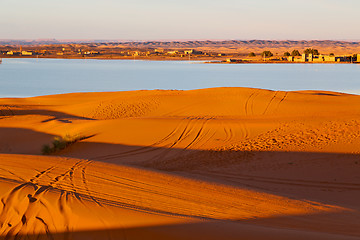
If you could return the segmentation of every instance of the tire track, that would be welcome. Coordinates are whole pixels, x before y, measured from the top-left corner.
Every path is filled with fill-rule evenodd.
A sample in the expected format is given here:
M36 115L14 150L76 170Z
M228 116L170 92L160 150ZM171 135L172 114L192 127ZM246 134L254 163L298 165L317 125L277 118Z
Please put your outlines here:
M249 130L245 123L242 123L241 126L243 130L244 133L245 131L244 138L244 139L248 139L249 137Z
M288 96L288 92L285 92L284 97L280 100L279 104L283 102L287 97Z
M279 102L276 108L276 110L277 110L282 102L287 98L288 92L285 92L284 96L283 97Z
M234 139L235 135L235 133L234 133L232 128L230 124L230 127L229 124L225 123L223 124L225 125L224 129L228 129L225 131L228 133L224 142L224 143L228 143L232 141Z
M229 138L229 132L228 134L227 129L225 125L223 128L223 129L225 133L225 138L224 142L227 142Z
M254 101L255 99L260 93L258 90L252 99L250 108L251 110L251 114L254 115Z
M235 180L256 182L267 183L283 185L287 185L303 187L320 188L334 189L341 190L360 190L360 184L352 183L329 182L323 181L310 181L306 180L288 179L274 178L262 177L246 175L240 174L242 175L230 174L223 174L215 172L211 172L210 175L213 175L236 181Z
M247 99L245 103L245 107L244 105L245 110L245 114L246 116L249 115L248 112L248 107L250 100L255 93L254 91L252 94L251 92L251 94Z
M152 161L157 161L163 159L171 152L174 147L188 137L188 136L192 129L190 127L190 130L188 129L191 122L193 122L193 120L188 120L187 123L183 129L178 137L175 137L175 134L173 135L175 138L175 140L167 145L162 146L162 152L156 156L153 157L149 160ZM178 131L182 128L179 128L177 132L180 132Z
M247 99L244 106L245 110L245 114L246 116L250 115L250 110L251 112L251 114L254 115L253 107L255 98L259 95L259 92L258 91L254 91Z
M197 133L194 139L184 148L183 149L185 150L189 148L191 146L198 140L199 140L199 138L201 135L204 129L204 127L209 120L205 120L205 121L200 128Z
M25 179L18 175L14 173L13 172L3 168L0 168L0 170L5 171L3 172L7 172L14 176L22 181L25 181Z
M214 139L214 136L218 133L216 132L220 130L214 130L210 128L211 129L206 130L199 139L198 143L201 143L202 142L202 144L198 145L198 149L199 149L203 148L206 143L207 143L212 139ZM212 131L212 135L211 133ZM204 141L201 140L203 140L204 139ZM206 138L206 141L205 139Z
M85 161L81 160L79 161L76 162L76 163L63 173L59 175L56 176L53 180L49 182L49 185L52 187L57 187L57 185L60 185L60 181L61 181L67 178L68 176L71 182L71 180L75 170L79 168L83 163ZM76 190L75 188L72 190Z
M167 145L162 146L162 152L156 156L150 159L150 161L157 161L165 158L172 150L175 146L182 142L190 136L192 131L194 127L192 126L191 126L194 121L195 120L191 119L187 121L187 123L183 129L178 137L175 137L175 140ZM181 128L179 128L178 133L180 129Z
M265 109L263 113L263 115L265 115L269 107L273 101L276 97L278 93L278 91L276 91L274 95L269 102Z
M225 138L223 142L226 143L230 142L233 139L234 135L233 131L232 130L231 125L229 128L229 125L224 121L222 121L223 130L225 133ZM217 131L216 129L215 131Z
M91 192L89 188L87 179L86 174L86 169L91 163L91 161L87 161L83 167L81 168L81 172L82 180L85 190L90 199L98 205L98 206L103 207L103 206L99 201L95 199Z
M172 148L176 145L183 141L188 137L190 132L191 132L192 128L188 129L190 125L191 122L193 122L193 120L189 120L187 124L178 138L169 148Z
M54 167L56 166L52 166L46 169L47 170L42 171L29 180L29 182L35 183L38 180L43 176L49 173L56 168Z
M169 134L162 139L150 145L136 149L123 152L119 153L105 155L92 158L94 160L109 160L118 158L123 157L134 155L147 153L155 151L157 151L159 147L167 147L170 145L160 146L158 145L162 144L172 138L179 130L182 123L181 121Z

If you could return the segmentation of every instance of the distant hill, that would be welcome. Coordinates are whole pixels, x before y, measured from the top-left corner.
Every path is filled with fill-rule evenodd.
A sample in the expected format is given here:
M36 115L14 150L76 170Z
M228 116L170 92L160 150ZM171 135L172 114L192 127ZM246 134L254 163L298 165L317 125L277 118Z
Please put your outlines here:
M54 44L87 43L91 43L120 44L125 46L134 47L153 47L176 48L186 48L209 47L232 47L255 46L281 47L302 46L338 46L340 45L344 47L349 46L360 46L360 41L348 41L326 40L208 40L166 41L135 41L113 40L91 40L87 39L79 40L68 40L46 39L28 39L20 40L4 39L0 39L0 44L15 45L33 45Z
M127 46L140 47L144 46L149 47L179 48L186 48L209 47L246 47L250 46L265 47L263 46L272 47L290 47L295 46L299 47L314 46L337 46L341 45L342 47L353 46L360 46L360 42L353 41L353 42L346 41L318 40L309 40L311 41L303 40L299 41L287 40L282 41L274 40L234 40L216 41L212 41L208 40L206 41L166 41L168 42L160 41L134 42L123 42L122 44Z
M360 41L321 40L183 40L163 41L159 40L155 41L134 41L112 40L89 40L85 39L81 40L67 40L47 39L25 40L8 40L0 40L0 46L19 46L17 45L28 46L55 45L74 44L79 44L86 47L114 48L151 49L159 48L170 49L194 49L206 51L215 51L225 53L249 54L250 52L254 52L258 54L265 50L269 50L278 55L282 55L284 52L296 49L302 52L307 48L313 48L318 49L320 53L327 54L331 53L340 54L347 54L360 53Z

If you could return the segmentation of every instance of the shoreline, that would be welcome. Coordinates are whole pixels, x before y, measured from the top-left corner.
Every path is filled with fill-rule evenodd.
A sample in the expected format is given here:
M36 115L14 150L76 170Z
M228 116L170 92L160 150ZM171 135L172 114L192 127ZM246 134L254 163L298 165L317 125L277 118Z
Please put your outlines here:
M140 61L168 61L191 62L200 62L206 64L360 64L360 62L300 62L278 61L261 61L257 60L251 61L227 62L226 59L222 58L211 59L207 58L201 58L189 59L170 57L172 58L144 58L122 57L113 58L95 57L58 57L54 56L48 57L44 57L22 56L24 57L17 56L11 57L8 56L0 58L1 59L66 59L89 60L117 60Z

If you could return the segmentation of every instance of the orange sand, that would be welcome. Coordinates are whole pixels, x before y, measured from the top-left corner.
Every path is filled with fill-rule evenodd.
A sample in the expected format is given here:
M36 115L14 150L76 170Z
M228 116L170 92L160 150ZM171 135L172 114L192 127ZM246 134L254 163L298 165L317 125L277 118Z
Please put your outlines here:
M269 239L360 239L360 96L328 92L287 92L242 88L218 88L187 91L144 91L101 93L81 93L18 99L0 99L0 239L221 239L244 239L248 240ZM63 136L67 134L88 137L53 156L40 156L43 144L50 144L54 136Z

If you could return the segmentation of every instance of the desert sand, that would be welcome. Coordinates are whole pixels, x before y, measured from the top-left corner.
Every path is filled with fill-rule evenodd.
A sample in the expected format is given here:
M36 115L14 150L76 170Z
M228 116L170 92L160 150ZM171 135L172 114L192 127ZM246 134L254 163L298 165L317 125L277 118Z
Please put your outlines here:
M307 91L289 92L244 88L216 88L186 91L163 90L96 93L78 93L28 98L0 99L0 239L142 239L242 239L246 240L275 239L309 240L360 239L360 96L331 92ZM42 155L41 151L43 144L50 144L55 136L81 135L84 139L52 155Z

